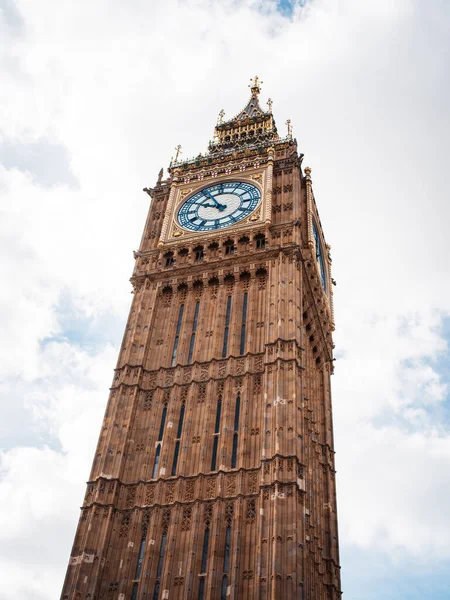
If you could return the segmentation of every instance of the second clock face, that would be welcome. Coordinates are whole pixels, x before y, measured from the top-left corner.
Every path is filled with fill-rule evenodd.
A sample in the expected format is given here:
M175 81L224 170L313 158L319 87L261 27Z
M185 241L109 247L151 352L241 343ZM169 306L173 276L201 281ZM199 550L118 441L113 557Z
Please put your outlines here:
M225 182L204 188L186 200L179 210L177 221L182 227L193 231L210 231L229 226L239 222L250 215L259 204L261 197L259 189L254 185L244 182L235 181L233 182Z

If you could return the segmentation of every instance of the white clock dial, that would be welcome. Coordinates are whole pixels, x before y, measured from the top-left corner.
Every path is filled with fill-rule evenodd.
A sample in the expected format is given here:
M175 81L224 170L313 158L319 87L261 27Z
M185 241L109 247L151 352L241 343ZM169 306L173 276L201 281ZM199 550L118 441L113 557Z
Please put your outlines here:
M250 215L260 203L261 197L260 190L253 184L240 181L228 181L203 188L187 199L178 211L177 219L180 226L191 231L209 231L229 226L241 221Z

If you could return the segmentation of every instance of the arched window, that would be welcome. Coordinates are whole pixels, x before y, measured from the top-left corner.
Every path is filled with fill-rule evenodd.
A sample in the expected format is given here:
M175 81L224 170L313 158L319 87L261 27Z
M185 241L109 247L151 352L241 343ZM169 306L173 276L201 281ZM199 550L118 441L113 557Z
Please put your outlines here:
M238 241L239 246L244 250L247 249L249 241L250 241L248 236L242 236Z
M266 239L264 234L259 234L254 237L256 250L257 249L261 249L265 248L266 244Z
M224 243L225 253L226 255L230 255L234 254L235 250L234 241L232 240L228 240Z
M215 242L210 243L208 247L209 252L211 257L215 257L217 255L217 251L219 247L219 245L218 243L214 241Z
M203 246L200 245L196 247L195 246L194 251L195 259L196 261L200 261L204 259L204 251Z
M165 266L168 267L173 266L174 262L174 256L173 252L166 252L168 253L164 254L165 262Z
M178 252L178 256L180 257L180 261L181 263L185 263L187 259L188 253L188 249L186 248L181 248Z

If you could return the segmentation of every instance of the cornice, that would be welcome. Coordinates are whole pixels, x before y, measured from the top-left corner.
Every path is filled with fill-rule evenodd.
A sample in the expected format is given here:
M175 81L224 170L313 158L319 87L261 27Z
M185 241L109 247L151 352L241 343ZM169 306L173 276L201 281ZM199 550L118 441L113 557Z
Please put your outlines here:
M264 374L265 371L281 365L281 369L284 369L284 365L295 364L296 369L300 372L305 371L305 366L301 364L300 360L296 357L285 358L278 356L271 360L264 360L263 367L259 370L244 370L241 372L228 373L223 375L209 375L197 379L193 376L188 380L184 380L184 372L180 378L174 373L174 368L167 367L152 371L147 371L140 367L141 370L140 377L149 376L149 378L162 379L161 375L166 375L165 379L171 379L163 383L157 383L151 384L147 387L143 382L131 382L120 379L121 372L124 368L120 367L115 369L116 376L112 386L109 388L112 394L117 392L122 387L129 389L136 388L140 391L144 392L180 388L185 388L191 385L206 385L209 383L215 383L224 382L229 379L241 381L247 377L251 377ZM220 363L220 360L213 359L208 365L208 372L210 364L214 370L214 362ZM298 352L301 353L303 349L299 348ZM265 355L261 355L263 360ZM177 371L178 376L181 371Z
M302 247L294 241L289 243L275 243L263 249L239 250L231 255L207 256L201 261L192 261L167 267L160 264L153 268L148 261L144 266L146 270L136 267L135 272L130 279L133 286L142 286L147 278L151 281L169 280L181 277L188 272L193 277L200 279L211 276L209 272L228 269L230 273L236 274L248 264L250 276L254 269L270 267L268 263L279 255L291 256L295 254L302 257ZM172 251L183 248L198 245L198 240L194 240L190 243L182 242L169 242L164 245L164 251ZM272 232L285 231L298 225L298 221L273 226ZM228 231L228 235L218 238L213 238L204 241L203 247L208 242L231 239L235 241L237 237L237 231L235 237ZM159 249L141 253L136 253L135 258L146 258L158 254ZM260 230L256 228L254 233Z

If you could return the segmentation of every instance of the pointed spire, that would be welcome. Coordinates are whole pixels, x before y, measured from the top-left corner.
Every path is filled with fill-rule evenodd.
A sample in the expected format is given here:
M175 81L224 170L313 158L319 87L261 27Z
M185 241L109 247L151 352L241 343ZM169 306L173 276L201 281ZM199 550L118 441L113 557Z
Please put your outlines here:
M266 113L260 106L258 97L261 91L262 82L256 74L255 77L250 79L251 84L248 86L251 91L251 96L246 106L233 120L242 120L247 118L251 118L260 116Z
M162 167L159 172L158 177L157 184L160 185L162 180L163 174L163 167Z
M267 144L274 140L278 139L277 131L272 112L272 100L267 101L268 110L264 110L259 103L259 97L262 82L258 76L251 78L249 87L251 92L251 95L244 108L231 119L224 120L224 110L220 112L215 129L213 139L210 143L209 150L210 153L217 153L224 149L239 148Z

